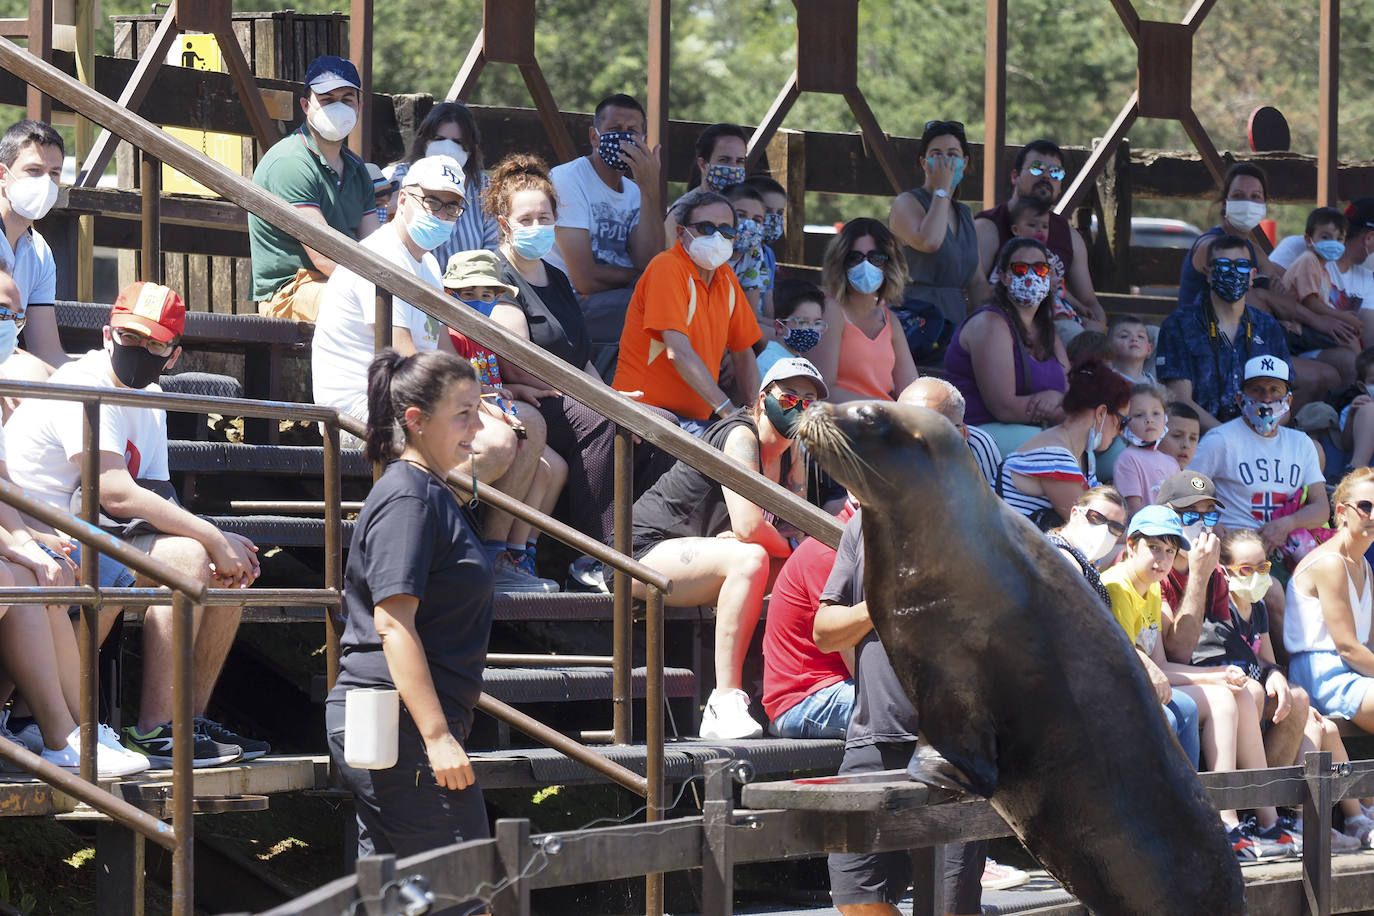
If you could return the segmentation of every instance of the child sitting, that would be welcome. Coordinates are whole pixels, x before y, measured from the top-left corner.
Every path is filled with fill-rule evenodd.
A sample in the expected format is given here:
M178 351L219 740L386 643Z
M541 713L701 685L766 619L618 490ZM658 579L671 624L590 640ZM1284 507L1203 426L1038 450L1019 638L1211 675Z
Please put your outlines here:
M753 187L741 182L727 187L723 193L734 207L736 219L736 234L733 241L733 255L730 264L755 315L762 317L761 302L763 293L762 256L765 209L763 195ZM760 328L766 331L765 322L760 319Z
M1320 207L1310 212L1304 235L1308 249L1296 259L1276 284L1278 290L1295 298L1321 323L1311 327L1333 342L1323 354L1323 360L1336 365L1346 383L1354 378L1353 362L1361 347L1361 339L1364 329L1359 313L1363 300L1374 300L1374 275L1361 266L1365 256L1362 233L1358 234L1355 245L1346 245L1348 222L1344 214L1334 208Z
M775 315L768 330L774 337L757 356L759 373L762 378L779 358L804 357L818 344L828 325L823 318L824 293L816 286L805 280L790 278L779 281L774 292Z
M777 257L772 245L783 238L787 195L783 185L767 175L758 174L747 177L744 183L758 191L762 196L765 210L763 225L763 244L760 249L762 260L760 271L762 298L760 303L762 316L766 318L775 318L773 292L776 283Z
M1113 355L1110 360L1116 372L1135 384L1158 385L1155 375L1145 367L1154 349L1150 339L1147 325L1140 317L1132 315L1117 315L1110 320L1107 333L1113 345Z
M1259 702L1263 701L1262 723L1281 721L1289 711L1279 697L1283 691L1301 689L1290 687L1280 667L1275 662L1264 595L1270 585L1270 564L1257 531L1242 528L1229 530L1220 543L1220 561L1229 587L1230 603L1226 619L1216 619L1208 607L1192 660L1198 666L1233 665L1245 670L1254 685L1247 687ZM1344 818L1344 833L1332 830L1331 851L1355 851L1374 842L1374 821L1364 815L1360 800L1351 797L1338 803ZM1310 709L1296 763L1309 751L1326 750L1337 764L1349 760L1335 722ZM1290 765L1289 761L1278 760L1275 765Z
M1193 408L1180 402L1169 402L1166 407L1167 430L1158 445L1158 452L1171 456L1178 462L1178 470L1186 469L1195 453L1201 434L1199 416Z
M1167 421L1164 398L1158 388L1147 384L1138 384L1133 388L1128 414L1128 421L1120 436L1129 444L1124 452L1117 457L1114 469L1114 484L1125 498L1128 515L1134 515L1143 505L1155 503L1161 481L1178 472L1180 468L1173 457L1157 450L1167 430Z

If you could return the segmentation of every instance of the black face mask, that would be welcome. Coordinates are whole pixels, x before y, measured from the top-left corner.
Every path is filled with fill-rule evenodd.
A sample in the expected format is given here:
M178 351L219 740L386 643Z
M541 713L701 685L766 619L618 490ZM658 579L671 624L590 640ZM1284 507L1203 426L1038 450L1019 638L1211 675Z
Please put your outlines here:
M797 429L805 409L800 403L790 409L784 409L775 397L771 395L765 395L764 404L765 414L769 422L783 438L791 440L795 437Z
M121 383L132 389L142 389L157 381L169 358L152 354L142 346L126 346L112 340L111 362L113 371Z

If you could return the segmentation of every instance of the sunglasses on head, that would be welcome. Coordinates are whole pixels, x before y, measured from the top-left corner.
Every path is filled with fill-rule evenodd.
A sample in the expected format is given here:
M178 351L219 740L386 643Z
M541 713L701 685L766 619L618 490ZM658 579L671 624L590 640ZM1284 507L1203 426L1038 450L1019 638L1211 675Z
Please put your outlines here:
M889 260L888 255L876 250L864 252L852 250L845 255L844 264L845 268L853 268L865 260L872 265L881 269L885 267Z
M1233 270L1239 273L1246 274L1250 273L1254 267L1253 261L1246 259L1216 258L1212 263L1212 269L1215 271L1229 271Z
M736 228L729 224L718 224L709 220L686 224L700 236L709 237L719 232L725 239L734 239L737 234Z
M1181 524L1185 527L1195 524L1201 519L1203 523L1204 527L1210 528L1215 527L1219 519L1219 512L1214 510L1202 513L1192 510L1183 510L1178 512L1180 518Z
M815 402L814 398L802 396L786 392L779 392L774 398L784 410L792 410L800 405L801 409L805 409Z
M950 133L962 137L965 132L965 125L960 121L930 120L925 123L924 128L924 132L928 134L935 133L936 135L944 133Z
M1123 523L1111 520L1095 510L1091 509L1085 509L1085 515L1087 522L1091 525L1106 525L1110 533L1115 537L1119 538L1125 531L1125 526Z
M1064 179L1066 174L1065 169L1059 166L1050 166L1043 162L1037 161L1030 163L1027 167L1027 171L1034 177L1041 177L1047 173L1052 180L1061 181Z
M1013 276L1022 277L1032 272L1039 277L1045 277L1049 275L1050 271L1050 265L1045 261L1032 263L1018 261L1009 263L1008 269Z
M1374 503L1369 500L1361 500L1356 502L1348 502L1346 505L1353 508L1363 516L1368 517L1374 514Z
M1253 574L1266 574L1270 571L1272 564L1267 560L1261 563L1253 565L1249 564L1226 566L1227 571L1236 576L1243 577Z

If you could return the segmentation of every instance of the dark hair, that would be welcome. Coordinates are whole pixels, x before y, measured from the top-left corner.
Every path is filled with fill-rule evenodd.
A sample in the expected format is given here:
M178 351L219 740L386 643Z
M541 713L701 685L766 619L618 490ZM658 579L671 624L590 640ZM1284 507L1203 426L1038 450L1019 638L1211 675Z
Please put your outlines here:
M1207 250L1207 265L1211 266L1216 260L1216 252L1226 250L1245 249L1249 254L1253 250L1247 241L1237 236L1224 234L1216 237L1209 243Z
M1355 362L1356 380L1362 382L1370 366L1374 364L1374 346L1370 346L1361 351L1357 356Z
M8 167L15 163L24 146L31 144L42 146L56 146L65 156L65 146L61 135L47 123L35 120L21 120L8 128L0 139L0 163Z
M436 138L440 127L449 122L458 123L463 139L462 145L469 155L463 169L469 185L476 186L480 184L480 175L483 168L480 131L473 115L466 106L458 102L440 102L433 107L419 125L409 151L408 161L412 163L425 156L426 146Z
M486 212L493 217L508 217L510 212L510 199L513 194L525 190L541 191L548 197L555 218L557 214L557 195L548 173L548 167L542 158L529 154L513 153L502 159L491 174L489 184L482 194L482 205Z
M888 255L887 266L884 270L884 281L876 293L880 301L893 304L900 303L909 278L906 259L894 235L884 222L870 217L860 217L848 221L832 239L825 251L822 263L822 288L837 301L842 300L848 285L847 271L844 262L856 241L865 236L872 237L878 250Z
M647 123L647 118L643 106L633 97L623 93L617 93L604 98L595 106L593 118L593 126L599 130L603 113L606 108L614 107L637 111Z
M1052 155L1058 158L1062 164L1064 157L1061 148L1052 141L1045 139L1037 139L1025 145L1018 152L1015 159L1013 169L1017 172L1021 171L1029 154L1034 153L1045 155Z
M800 278L784 278L777 280L773 292L774 319L784 319L790 317L800 305L813 301L824 308L824 294L814 283Z
M365 447L367 458L372 462L389 461L401 451L409 437L401 420L407 407L415 406L426 415L431 414L452 383L463 381L476 381L476 374L471 364L455 354L442 350L426 350L404 358L394 349L388 348L377 354L369 366L367 395L369 414Z
M675 215L679 225L685 225L692 222L692 218L698 209L713 204L723 204L731 210L732 225L735 219L733 206L730 200L723 195L715 191L703 188L687 191L674 205L669 212Z
M1131 314L1116 314L1111 317L1108 322L1107 329L1109 333L1119 326L1126 325L1137 325L1148 326L1147 322L1139 315Z
M1138 530L1127 535L1127 541L1128 545L1134 545L1142 541L1152 538L1162 541L1168 545L1174 547L1176 551L1182 551L1182 542L1178 536L1170 534L1151 534Z
M1053 209L1049 201L1033 196L1019 198L1009 209L1009 223L1014 224L1027 215L1046 216L1050 214Z
M1105 362L1095 359L1088 359L1072 367L1067 375L1069 384L1062 403L1065 414L1072 414L1093 410L1100 406L1106 406L1109 411L1122 412L1128 408L1132 393L1132 384L1118 374Z
M996 265L1000 278L993 290L991 303L1003 312L1024 347L1030 350L1035 359L1043 362L1053 357L1056 334L1053 319L1055 292L1053 285L1038 307L1032 320L1033 337L1028 335L1015 317L1019 308L1010 300L1005 279L1009 274L1009 267L1016 253L1026 248L1034 248L1043 254L1047 262L1051 260L1049 249L1037 240L1027 237L1013 237L999 250Z
M1305 234L1310 236L1319 228L1323 226L1333 226L1344 234L1349 228L1349 222L1345 214L1336 208L1326 207L1320 207L1311 211L1306 219Z
M1200 417L1196 410L1188 404L1178 401L1171 401L1166 404L1166 416L1182 419L1187 419L1200 422Z
M1219 199L1223 203L1227 200L1231 186L1237 178L1245 176L1254 177L1260 182L1262 190L1267 201L1267 178L1263 170L1256 164L1249 162L1237 162L1228 169L1223 178L1221 193Z
M786 190L780 183L770 176L762 174L754 174L745 178L744 183L756 189L761 193L776 193L786 196Z
M1110 339L1106 334L1088 330L1083 330L1072 338L1065 346L1065 351L1071 366L1089 358L1109 361L1114 357L1115 351Z
M745 182L740 182L725 188L722 193L731 203L744 199L756 201L762 206L764 205L762 193L757 189Z
M935 120L928 123L920 138L918 146L918 158L924 158L929 143L935 138L946 135L953 136L959 142L962 152L965 157L969 155L967 139L964 129L955 122Z
M717 123L708 126L701 132L695 142L694 150L696 158L709 162L715 151L718 141L723 137L734 137L743 141L747 147L749 136L741 126L729 123ZM702 183L701 169L695 168L688 182L688 190L693 189Z

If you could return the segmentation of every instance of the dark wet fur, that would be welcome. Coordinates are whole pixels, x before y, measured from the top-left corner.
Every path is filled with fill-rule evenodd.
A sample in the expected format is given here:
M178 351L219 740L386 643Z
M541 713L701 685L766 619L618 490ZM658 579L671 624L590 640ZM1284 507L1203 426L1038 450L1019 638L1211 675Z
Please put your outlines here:
M920 714L921 733L951 765L930 770L931 780L985 796L1045 867L1093 911L1104 916L1227 916L1245 913L1243 878L1214 806L1175 741L1126 635L1079 573L1028 522L991 494L957 429L932 411L880 402L812 406L804 417L801 438L822 466L863 501L867 606L899 678Z

